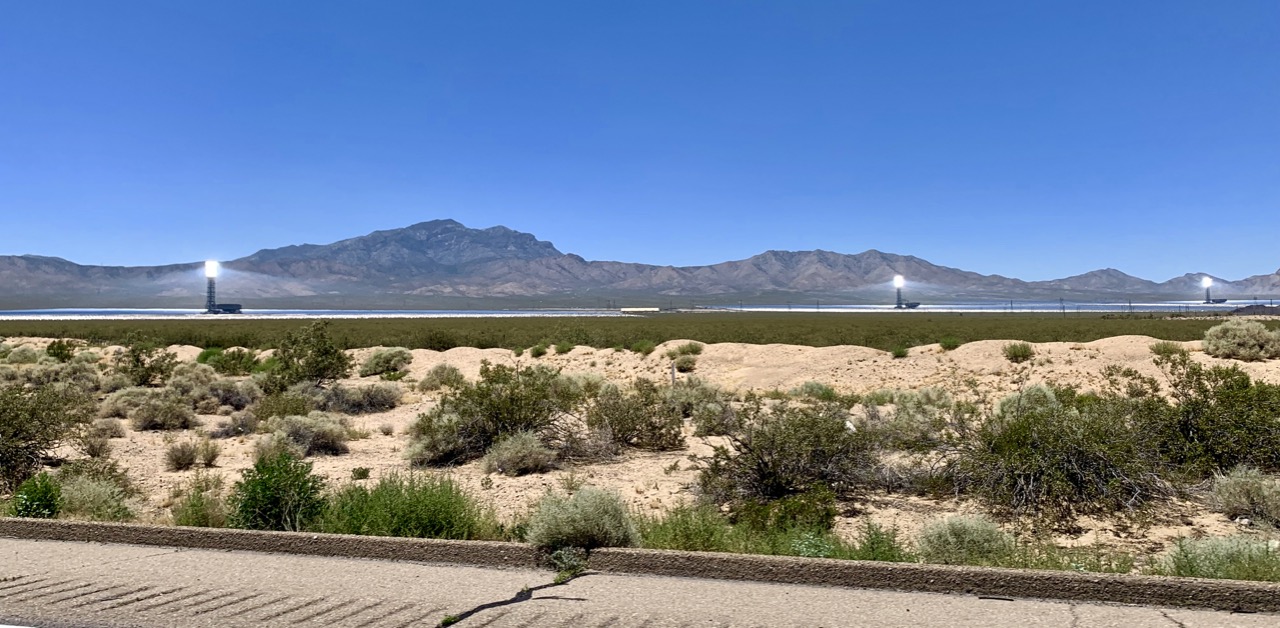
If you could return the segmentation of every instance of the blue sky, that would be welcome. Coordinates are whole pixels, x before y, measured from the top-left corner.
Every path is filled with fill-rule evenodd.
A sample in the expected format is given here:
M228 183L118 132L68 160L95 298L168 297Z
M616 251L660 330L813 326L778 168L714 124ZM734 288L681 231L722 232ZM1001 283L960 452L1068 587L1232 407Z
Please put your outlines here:
M1280 5L1276 0L1075 2L840 1L449 2L75 1L4 3L0 27L0 254L51 254L81 263L134 265L239 257L264 247L326 242L437 218L524 230L588 258L687 265L741 259L768 249L897 252L979 272L1046 280L1109 266L1157 281L1194 270L1234 279L1280 268Z

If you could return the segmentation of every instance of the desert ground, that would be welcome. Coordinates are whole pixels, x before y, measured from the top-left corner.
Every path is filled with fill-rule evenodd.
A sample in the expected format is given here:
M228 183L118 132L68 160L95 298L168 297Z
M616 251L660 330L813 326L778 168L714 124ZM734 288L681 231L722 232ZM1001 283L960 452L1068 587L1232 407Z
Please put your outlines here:
M887 352L856 346L815 347L726 343L706 345L692 374L675 374L680 378L692 376L729 391L787 391L814 380L844 393L941 388L960 398L983 394L992 400L1038 382L1066 383L1087 391L1101 386L1103 368L1114 364L1163 381L1149 348L1157 340L1146 336L1122 336L1085 343L1044 343L1035 345L1035 358L1025 365L1012 365L1001 352L1009 340L974 341L947 352L937 345L913 347L906 357L894 358ZM354 426L370 433L367 438L351 441L348 455L311 457L315 470L335 485L350 481L353 468L369 467L372 483L385 474L410 470L402 454L408 442L407 429L417 416L437 404L438 393L413 392L413 382L439 363L454 365L470 380L477 377L482 361L503 364L544 364L571 373L591 373L621 384L643 376L660 382L674 375L664 351L690 341L664 342L648 357L627 351L577 346L565 355L551 353L537 359L502 349L457 348L442 352L414 349L408 377L398 383L406 390L401 405L390 412L351 417ZM687 430L687 450L661 453L629 452L609 463L566 467L549 473L516 477L484 473L477 462L443 470L494 507L502 518L515 518L548 491L573 481L616 491L638 512L660 514L669 507L694 499L697 473L689 455L707 454L711 445ZM1080 520L1079 533L1056 538L1062 544L1101 544L1149 555L1167 547L1178 538L1256 531L1209 510L1193 497L1158 506L1141 519ZM142 522L169 523L174 491L187 483L194 471L167 472L164 461L165 445L212 428L225 417L207 415L195 432L139 432L127 429L125 438L112 439L113 454L143 492L132 504ZM851 535L864 517L910 536L930 520L948 515L981 512L980 504L966 499L935 499L874 492L843 506L836 531ZM254 436L218 440L223 449L215 471L230 484L252 465ZM1238 366L1255 379L1280 385L1280 361L1247 363L1210 357L1201 351L1199 342L1184 343L1196 362ZM194 361L201 348L175 345L169 348L182 361ZM51 338L10 338L7 343L43 348ZM357 366L378 348L350 350ZM342 384L359 385L381 381L374 377L345 379ZM119 347L95 348L105 359Z

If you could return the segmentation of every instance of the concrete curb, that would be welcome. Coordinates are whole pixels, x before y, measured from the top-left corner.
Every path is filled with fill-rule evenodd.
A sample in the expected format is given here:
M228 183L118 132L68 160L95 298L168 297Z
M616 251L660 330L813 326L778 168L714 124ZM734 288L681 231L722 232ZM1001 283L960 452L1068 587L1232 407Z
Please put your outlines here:
M959 593L997 597L1104 602L1245 612L1280 612L1280 584L1222 580L929 565L673 551L606 548L591 552L590 569L601 572L944 593ZM489 567L538 568L540 554L530 546L518 543L397 538L43 520L0 518L0 537L264 552L386 560L446 563Z

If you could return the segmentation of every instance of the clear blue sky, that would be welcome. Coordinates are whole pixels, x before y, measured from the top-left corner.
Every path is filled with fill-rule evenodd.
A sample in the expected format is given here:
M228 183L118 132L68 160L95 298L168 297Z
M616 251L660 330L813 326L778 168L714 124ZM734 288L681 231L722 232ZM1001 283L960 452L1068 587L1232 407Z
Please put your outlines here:
M9 0L0 14L0 254L50 254L82 263L136 265L243 256L261 248L332 241L437 218L527 231L585 258L685 265L741 259L768 249L897 252L979 272L1046 280L1109 266L1158 281L1195 270L1235 279L1280 268L1280 2L1272 0L994 2L949 0L530 2L29 1Z

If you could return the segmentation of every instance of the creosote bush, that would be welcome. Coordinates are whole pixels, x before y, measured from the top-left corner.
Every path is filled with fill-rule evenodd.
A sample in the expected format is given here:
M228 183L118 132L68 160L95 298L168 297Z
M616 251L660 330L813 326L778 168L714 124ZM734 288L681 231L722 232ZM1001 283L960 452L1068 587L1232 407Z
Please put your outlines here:
M198 451L198 444L192 441L182 441L171 444L167 447L165 456L166 464L166 468L171 471L183 471L191 468L196 464Z
M92 412L92 400L77 389L51 385L29 388L22 385L0 385L0 493L12 490L29 478L40 468L45 457L74 434L79 427L88 423Z
M587 429L599 431L607 430L614 442L620 445L656 451L684 448L682 407L678 403L649 380L641 378L636 380L629 390L620 390L615 387L608 387L600 391L587 408L585 419Z
M266 422L268 430L286 439L300 450L303 456L319 455L340 455L350 452L347 442L351 437L351 429L349 421L344 417L340 417L320 412L313 412L306 416L273 417Z
M366 377L402 371L412 362L413 357L409 350L401 347L395 347L376 350L360 367L359 372L360 377Z
M227 501L223 494L223 480L221 476L210 474L197 470L181 492L172 510L174 525L183 526L219 528L226 527L228 523Z
M269 394L281 392L290 386L303 382L308 382L320 387L347 376L352 367L352 358L339 348L329 334L329 322L317 321L305 327L288 332L281 341L273 356L273 368L263 380L263 390Z
M219 348L210 348L201 352L197 358L197 362L208 365L221 375L236 376L248 375L258 368L260 363L254 352L245 349L235 348L225 351Z
M125 341L126 349L114 359L115 370L129 379L133 386L149 386L163 384L177 365L177 357L160 345L161 341L134 333L128 336Z
M588 550L601 547L631 547L638 544L639 536L622 500L617 494L590 487L583 487L570 497L550 492L542 498L529 521L525 540L539 549L550 552L566 547L575 547Z
M326 411L353 415L383 412L396 408L402 396L402 392L397 384L379 384L356 387L336 386L324 391L319 406Z
M1270 331L1259 321L1233 319L1206 330L1203 343L1204 351L1214 357L1235 359L1245 361L1257 361L1280 357L1280 330Z
M98 521L127 521L134 518L134 514L125 503L128 494L116 483L109 479L84 475L75 475L61 481L62 515Z
M128 417L134 430L142 431L151 430L181 430L192 429L200 424L187 401L170 394L151 394L142 398L135 407L128 412Z
M1035 350L1029 343L1023 342L1008 343L1003 347L1002 351L1005 357L1011 362L1016 364L1029 361L1035 354Z
M1154 355L1166 358L1181 354L1187 353L1187 349L1181 343L1169 341L1160 341L1150 345L1149 349Z
M537 436L529 432L521 432L506 436L496 442L482 458L481 465L485 473L498 473L510 476L518 476L533 473L541 473L554 469L557 456L556 452L546 447Z
M1181 539L1167 556L1150 569L1151 573L1171 576L1280 582L1280 542L1237 536L1233 537L1212 537L1200 539Z
M676 371L682 373L691 373L696 369L697 361L696 357L692 355L681 355L674 360L674 366Z
M44 471L27 479L17 488L9 505L9 515L17 517L53 519L57 517L62 509L63 503L61 485L57 480Z

